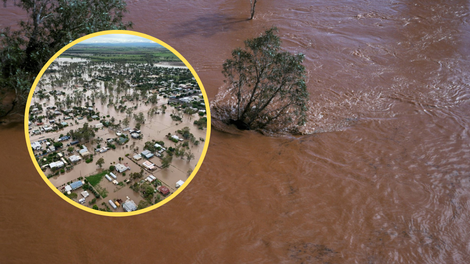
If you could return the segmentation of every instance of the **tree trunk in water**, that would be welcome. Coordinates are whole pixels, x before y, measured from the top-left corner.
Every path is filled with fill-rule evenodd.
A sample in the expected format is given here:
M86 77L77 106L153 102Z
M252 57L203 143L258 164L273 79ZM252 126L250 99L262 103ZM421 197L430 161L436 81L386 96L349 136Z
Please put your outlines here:
M250 128L244 121L240 120L236 120L230 119L229 122L229 124L231 124L235 125L238 129L243 130L250 130Z
M1 117L7 117L9 113L10 114L15 108L15 106L17 102L16 100L12 102L12 106L11 106L10 110L9 110L5 113L1 115L0 116Z
M6 91L2 98L1 96L0 99L0 118L2 118L6 117L15 110L15 108L18 102L18 98L15 92L11 91Z
M258 0L254 0L252 1L254 2L250 1L251 5L251 14L250 19L251 21L254 17L255 12L255 8L257 1Z

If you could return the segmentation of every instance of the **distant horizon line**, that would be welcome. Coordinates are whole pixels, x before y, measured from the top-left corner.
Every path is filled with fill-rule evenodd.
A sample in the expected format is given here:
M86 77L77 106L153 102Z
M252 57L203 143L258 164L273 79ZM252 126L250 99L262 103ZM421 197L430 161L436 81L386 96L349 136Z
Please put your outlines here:
M84 45L97 44L150 44L162 46L162 45L156 42L102 42L84 43L81 42L76 44L76 45L80 45L80 44Z

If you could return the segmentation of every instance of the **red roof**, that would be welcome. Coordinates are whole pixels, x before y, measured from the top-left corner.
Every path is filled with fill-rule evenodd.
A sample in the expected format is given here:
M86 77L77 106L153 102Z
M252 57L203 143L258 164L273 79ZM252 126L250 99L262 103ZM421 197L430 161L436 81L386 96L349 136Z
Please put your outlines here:
M168 188L164 186L161 186L157 187L157 190L164 195L166 195L170 192Z

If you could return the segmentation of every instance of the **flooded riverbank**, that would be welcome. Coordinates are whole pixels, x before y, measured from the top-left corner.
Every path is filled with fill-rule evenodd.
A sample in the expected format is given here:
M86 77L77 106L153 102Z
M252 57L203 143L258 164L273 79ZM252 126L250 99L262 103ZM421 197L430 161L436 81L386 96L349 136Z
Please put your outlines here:
M257 35L273 25L278 27L286 50L305 53L312 104L311 126L328 132L298 137L268 137L249 131L233 133L213 132L205 161L193 182L172 202L150 213L123 219L108 219L81 212L60 200L41 181L33 180L37 175L29 160L19 129L0 129L2 138L12 138L5 147L11 151L2 153L7 175L2 192L3 225L5 246L11 250L2 254L18 262L25 261L24 248L39 261L66 261L71 257L85 262L97 258L95 251L77 249L100 248L103 252L125 247L130 250L121 255L103 254L100 259L107 262L125 259L135 262L158 258L162 261L198 263L203 262L252 263L464 263L470 256L468 247L470 214L469 189L470 128L469 43L468 3L464 1L319 1L257 1L255 20L249 21L249 1L236 3L220 1L164 2L158 5L145 1L128 1L130 13L125 17L134 22L134 30L157 36L179 51L195 68L202 80L210 99L214 98L223 82L221 65L233 49L244 44L243 40ZM133 226L132 230L113 228L116 223L125 226ZM109 241L109 234L123 239ZM69 253L51 255L63 250ZM164 237L167 243L158 243Z

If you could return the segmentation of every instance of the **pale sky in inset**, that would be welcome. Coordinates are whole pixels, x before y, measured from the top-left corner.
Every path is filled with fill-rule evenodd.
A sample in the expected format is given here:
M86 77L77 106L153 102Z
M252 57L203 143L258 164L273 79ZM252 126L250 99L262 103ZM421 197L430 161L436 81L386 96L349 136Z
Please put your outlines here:
M95 43L134 43L138 42L153 43L157 43L151 40L137 36L124 34L111 34L107 35L104 35L91 38L81 42L82 43L86 44Z

